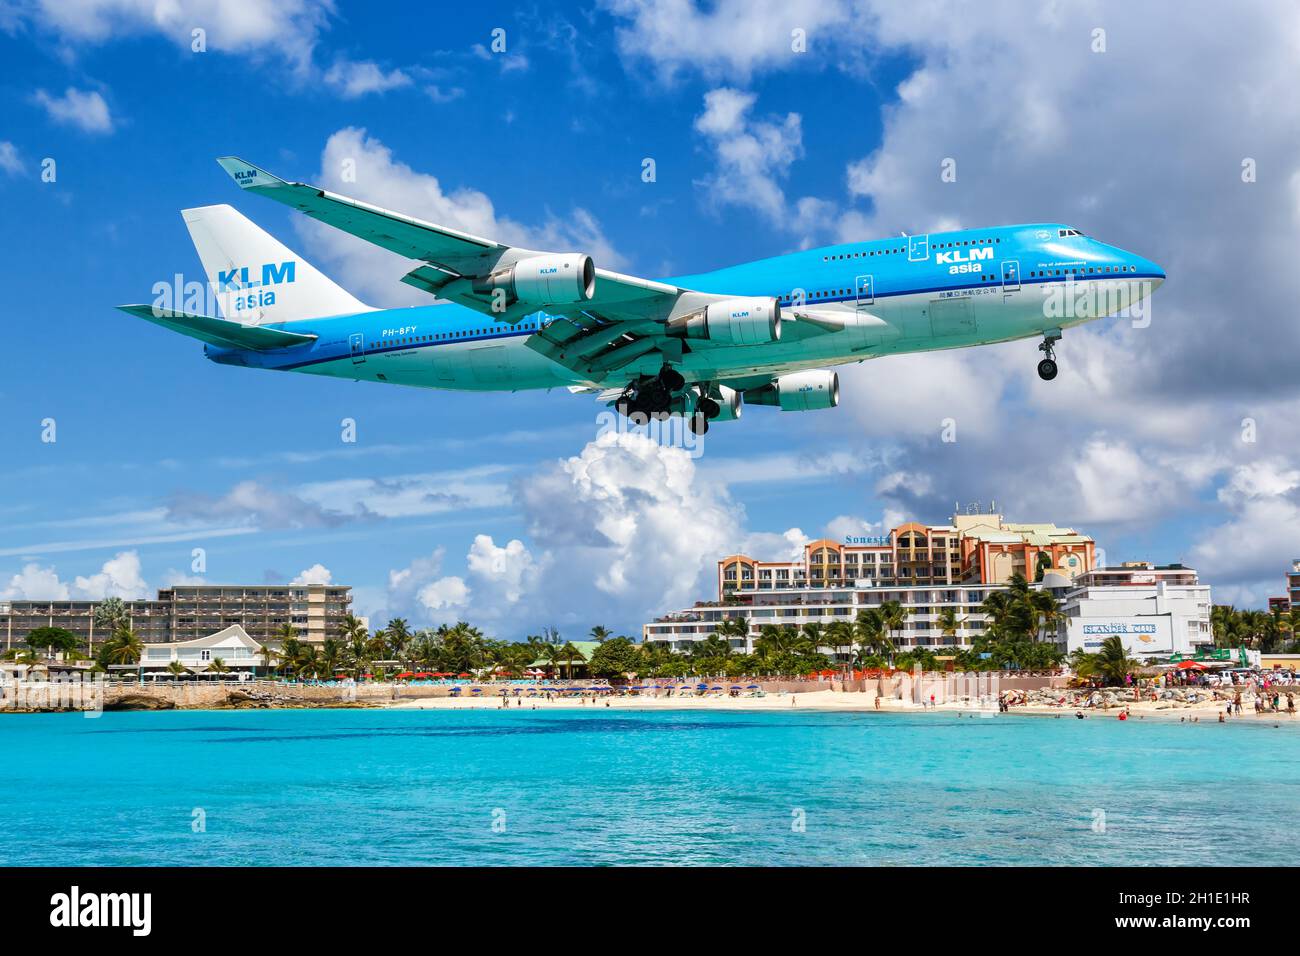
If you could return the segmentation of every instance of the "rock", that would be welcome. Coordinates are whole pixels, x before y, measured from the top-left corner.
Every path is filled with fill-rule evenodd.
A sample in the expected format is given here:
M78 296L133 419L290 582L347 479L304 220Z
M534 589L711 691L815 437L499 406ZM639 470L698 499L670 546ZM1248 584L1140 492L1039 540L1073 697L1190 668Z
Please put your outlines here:
M123 694L111 700L107 700L104 705L105 711L151 711L176 709L176 705L172 700L147 694Z

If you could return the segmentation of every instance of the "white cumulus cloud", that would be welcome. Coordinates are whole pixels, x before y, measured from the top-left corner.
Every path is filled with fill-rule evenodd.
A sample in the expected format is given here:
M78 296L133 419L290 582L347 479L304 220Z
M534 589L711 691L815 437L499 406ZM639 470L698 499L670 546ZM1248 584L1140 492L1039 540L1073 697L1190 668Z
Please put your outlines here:
M35 102L43 107L52 120L60 124L73 126L89 133L110 133L113 128L113 120L107 103L99 92L94 90L81 90L69 86L61 96L55 96L42 89L37 90L33 97Z

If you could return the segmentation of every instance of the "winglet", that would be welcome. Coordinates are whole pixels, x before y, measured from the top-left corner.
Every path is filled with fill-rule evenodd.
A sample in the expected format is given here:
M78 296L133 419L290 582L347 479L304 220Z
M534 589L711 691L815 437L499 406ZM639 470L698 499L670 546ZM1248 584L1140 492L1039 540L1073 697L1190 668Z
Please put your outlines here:
M240 187L246 189L252 187L286 185L284 181L263 169L255 166L237 157L228 156L218 158L217 162L234 180Z

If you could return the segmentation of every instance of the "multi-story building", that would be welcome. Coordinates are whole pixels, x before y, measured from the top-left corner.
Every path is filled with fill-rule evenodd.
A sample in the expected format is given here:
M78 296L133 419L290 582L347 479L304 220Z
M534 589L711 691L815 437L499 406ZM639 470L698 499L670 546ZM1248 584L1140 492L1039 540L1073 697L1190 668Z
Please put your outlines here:
M1291 571L1287 575L1287 597L1290 608L1300 606L1300 559L1293 560Z
M1174 654L1188 655L1213 644L1210 585L1200 584L1195 570L1179 565L1158 566L1140 563L1128 563L1121 566L1095 569L1076 577L1073 587L1063 595L1060 639L1069 653L1079 649L1095 653L1106 638L1119 635L1128 653L1139 658L1166 658Z
M698 605L643 625L643 641L666 644L672 650L685 651L693 643L715 634L721 622L729 618L748 621L748 634L744 639L730 638L732 648L749 654L764 625L788 626L798 629L809 623L828 625L837 621L853 622L862 610L897 600L908 613L902 627L890 635L898 648L970 646L986 627L986 616L980 608L988 593L1005 588L1003 584L959 584L916 587L875 586L864 581L859 585L799 585L753 589L735 595L729 602ZM938 620L944 608L954 609L957 625L955 632L945 635ZM825 644L825 649L832 652L836 649Z
M823 539L808 543L797 560L769 562L741 554L728 555L718 562L718 600L749 590L862 586L901 587L967 584L1005 584L1016 572L1033 581L1041 570L1055 572L1070 580L1094 567L1095 545L1091 537L1051 524L1018 524L1005 522L1000 514L975 512L955 515L949 525L929 526L909 521L878 537L849 536L844 542Z
M182 642L206 637L237 623L259 644L278 639L281 628L288 623L296 628L300 640L320 644L328 637L337 637L351 602L350 587L340 585L295 584L287 585L181 585L159 590L157 599L125 602L131 627L146 644ZM0 644L6 650L22 644L30 630L47 626L60 627L76 633L83 641L99 643L110 635L95 632L94 613L99 601L20 601L0 601Z

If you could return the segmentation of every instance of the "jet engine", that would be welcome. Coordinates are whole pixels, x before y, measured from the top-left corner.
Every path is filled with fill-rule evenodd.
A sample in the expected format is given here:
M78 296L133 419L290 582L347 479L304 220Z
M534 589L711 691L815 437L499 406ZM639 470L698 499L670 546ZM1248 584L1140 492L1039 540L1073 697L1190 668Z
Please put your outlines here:
M775 343L781 338L781 312L779 302L774 298L734 298L712 303L701 310L672 320L667 325L667 334L680 338L704 340L733 345L749 345Z
M766 386L747 390L743 394L745 404L777 406L783 411L798 411L815 410L836 407L839 402L838 374L830 370L808 370L780 376Z
M591 300L595 291L595 266L590 256L578 253L535 256L523 259L475 284L474 291L480 294L490 294L497 289L504 289L512 302L518 301L537 306L571 304Z
M743 405L740 392L729 387L720 385L717 389L718 395L715 400L719 407L719 413L711 420L716 421L729 421L736 420L741 417Z

